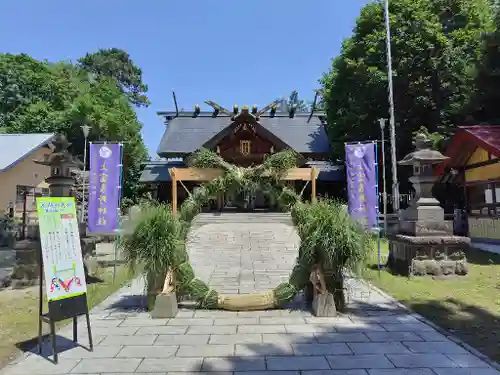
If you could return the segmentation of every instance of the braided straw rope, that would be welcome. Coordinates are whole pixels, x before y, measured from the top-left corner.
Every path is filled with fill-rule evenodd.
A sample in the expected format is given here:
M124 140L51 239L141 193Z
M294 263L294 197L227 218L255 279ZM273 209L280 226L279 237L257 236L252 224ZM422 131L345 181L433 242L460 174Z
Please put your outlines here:
M272 290L268 290L268 291L243 295L237 295L225 296L219 295L218 302L218 307L225 310L234 311L244 311L263 310L275 308L276 304L274 296L274 292Z

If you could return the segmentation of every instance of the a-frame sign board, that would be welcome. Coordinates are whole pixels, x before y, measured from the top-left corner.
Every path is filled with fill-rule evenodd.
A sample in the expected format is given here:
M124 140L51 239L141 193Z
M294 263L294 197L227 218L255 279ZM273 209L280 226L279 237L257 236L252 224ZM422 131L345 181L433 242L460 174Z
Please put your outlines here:
M38 197L36 203L39 223L41 247L39 313L39 329L38 344L39 354L42 354L42 322L50 324L51 337L54 363L58 362L55 327L55 322L73 318L73 341L77 343L77 332L78 316L86 315L89 343L89 350L93 351L93 347L89 314L87 302L86 283L82 257L75 201L73 197ZM43 287L45 283L46 293L48 304L48 312L43 313L43 302L44 298Z

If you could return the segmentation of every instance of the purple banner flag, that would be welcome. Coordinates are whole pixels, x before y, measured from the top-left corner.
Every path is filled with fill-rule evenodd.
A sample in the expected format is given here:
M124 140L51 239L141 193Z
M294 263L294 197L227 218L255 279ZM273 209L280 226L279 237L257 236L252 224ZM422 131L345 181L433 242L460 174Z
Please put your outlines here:
M376 143L367 143L365 144L346 144L346 168L348 195L348 210L350 215L368 228L374 228L378 227L377 171L376 154Z
M118 214L121 185L121 144L90 144L90 167L88 209L88 231L96 233L114 233L118 228Z

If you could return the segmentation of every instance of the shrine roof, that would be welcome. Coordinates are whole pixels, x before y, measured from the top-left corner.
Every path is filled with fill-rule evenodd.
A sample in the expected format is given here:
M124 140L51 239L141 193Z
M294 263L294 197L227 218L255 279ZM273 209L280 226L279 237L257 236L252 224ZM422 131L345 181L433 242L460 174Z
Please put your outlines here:
M449 159L440 164L436 170L436 174L440 176L443 175L447 167L459 167L463 166L474 151L478 147L482 148L495 156L500 158L500 125L477 125L475 126L462 126L458 128L444 154Z
M193 152L200 148L209 140L233 123L230 116L222 114L214 117L212 112L201 112L196 118L190 113L181 113L177 116L169 112L159 112L158 114L166 117L166 128L157 151L160 156L165 156L175 154L181 155ZM277 112L273 118L267 113L260 116L258 123L299 153L328 153L330 148L323 121L324 115L314 114L309 121L310 113L296 113L294 117L290 118L288 113Z
M3 172L9 169L42 147L48 145L56 135L49 133L35 133L33 134L0 134L0 172Z

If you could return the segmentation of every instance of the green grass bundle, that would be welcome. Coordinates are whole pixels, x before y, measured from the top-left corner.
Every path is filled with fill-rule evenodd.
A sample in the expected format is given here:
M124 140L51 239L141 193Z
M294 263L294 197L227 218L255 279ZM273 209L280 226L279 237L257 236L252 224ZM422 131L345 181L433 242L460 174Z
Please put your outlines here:
M120 238L118 244L122 251L125 259L133 271L139 266L142 271L145 275L152 274L166 274L167 270L174 265L174 260L180 247L182 248L182 239L180 238L181 228L179 221L173 216L171 206L162 204L153 205L149 204L145 204L140 207L140 212L136 220L130 224L130 228Z
M277 306L293 301L299 290L293 285L290 283L286 282L280 284L273 290L274 296Z

